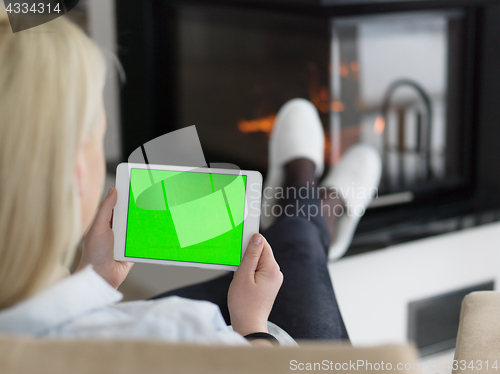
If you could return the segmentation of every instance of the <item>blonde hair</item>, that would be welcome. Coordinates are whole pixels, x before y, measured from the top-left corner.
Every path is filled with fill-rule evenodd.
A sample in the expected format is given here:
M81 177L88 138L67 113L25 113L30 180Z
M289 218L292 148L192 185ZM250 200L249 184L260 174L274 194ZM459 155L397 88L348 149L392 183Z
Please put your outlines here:
M75 174L76 153L81 143L92 134L97 122L105 78L105 58L98 46L93 42L76 26L62 17L32 29L13 34L7 19L4 7L0 3L0 309L8 307L34 294L49 285L58 269L63 265L67 266L73 259L76 247L80 239L81 224L79 199Z

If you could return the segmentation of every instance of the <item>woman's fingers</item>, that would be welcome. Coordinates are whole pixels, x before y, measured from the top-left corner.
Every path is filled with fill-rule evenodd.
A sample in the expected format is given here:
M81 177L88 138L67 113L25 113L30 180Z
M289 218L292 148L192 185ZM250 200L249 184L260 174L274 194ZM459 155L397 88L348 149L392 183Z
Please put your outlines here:
M280 287L282 283L283 279L283 275L280 270L280 268L274 257L274 255L271 247L266 240L263 249L259 263L257 268L256 275L265 278L267 278Z
M96 215L95 223L99 224L105 224L109 226L112 218L114 208L116 204L117 200L117 191L115 187L111 187L107 195L101 204Z
M261 267L264 269L271 267L276 267L279 271L279 267L276 261L272 250L267 240L264 240L264 244L259 264L259 270Z
M259 234L255 234L251 239L240 265L235 275L236 278L243 277L249 279L250 277L253 281L266 278L275 281L281 285L282 277L279 266L276 261L272 250L266 239Z
M234 331L244 335L254 332L267 332L267 320L283 280L283 277L276 262L271 248L269 244L261 235L255 234L251 239L238 269L235 274L228 293L228 306Z

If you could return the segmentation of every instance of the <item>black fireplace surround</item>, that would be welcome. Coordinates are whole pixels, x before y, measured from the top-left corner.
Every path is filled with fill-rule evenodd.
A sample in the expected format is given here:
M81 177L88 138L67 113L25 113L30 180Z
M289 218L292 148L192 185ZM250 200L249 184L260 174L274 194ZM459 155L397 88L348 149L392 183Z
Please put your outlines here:
M500 1L474 0L405 1L375 0L225 0L215 1L121 0L116 2L119 56L128 77L121 91L123 159L142 144L164 133L195 124L208 162L232 162L243 168L267 172L267 141L275 114L284 102L294 97L306 97L318 108L328 139L327 148L341 154L348 146L360 141L372 141L382 146L385 172L380 196L412 196L407 199L369 209L361 221L347 256L420 238L500 220L500 47ZM444 96L407 77L395 81L381 92L379 104L364 98L367 84L360 84L360 75L366 78L369 72L360 61L371 54L360 47L369 28L385 32L381 24L399 23L398 18L411 20L416 26L429 24L444 31L435 40L445 40L445 63ZM431 146L431 112L434 119L440 116L444 135ZM398 102L393 96L400 86L406 86L410 99ZM408 177L408 165L414 165L425 170ZM334 165L337 160L327 155L325 159L327 165ZM405 138L414 137L410 147ZM390 125L394 134L393 141L389 133ZM335 82L342 82L341 90Z

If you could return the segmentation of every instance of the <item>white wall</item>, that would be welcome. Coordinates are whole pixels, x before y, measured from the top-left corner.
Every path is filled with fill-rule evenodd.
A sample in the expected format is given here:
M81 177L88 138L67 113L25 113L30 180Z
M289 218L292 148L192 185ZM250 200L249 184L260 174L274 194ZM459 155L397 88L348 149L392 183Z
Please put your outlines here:
M494 223L457 232L406 243L381 250L346 258L330 265L329 267L336 294L352 343L356 345L377 344L390 342L394 343L407 341L408 310L408 302L471 286L494 279L496 289L500 278L500 223Z

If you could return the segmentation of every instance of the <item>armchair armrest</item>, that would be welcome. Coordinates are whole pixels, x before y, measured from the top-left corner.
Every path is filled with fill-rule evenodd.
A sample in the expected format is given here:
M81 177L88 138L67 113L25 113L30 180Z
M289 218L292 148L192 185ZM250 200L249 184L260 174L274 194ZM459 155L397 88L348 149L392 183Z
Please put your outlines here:
M485 372L497 372L500 368L500 292L490 291L480 291L471 293L464 298L462 304L455 356L455 360L459 362L454 369L453 374ZM478 370L479 362L483 365L482 370ZM498 369L491 368L495 361ZM488 371L486 368L486 361L488 361ZM475 362L471 365L471 361Z

